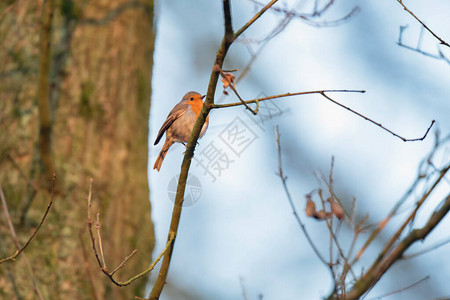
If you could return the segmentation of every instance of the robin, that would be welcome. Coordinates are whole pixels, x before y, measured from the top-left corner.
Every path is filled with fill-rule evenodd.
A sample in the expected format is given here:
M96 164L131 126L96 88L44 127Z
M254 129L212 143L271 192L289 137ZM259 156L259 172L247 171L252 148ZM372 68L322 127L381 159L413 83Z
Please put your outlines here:
M203 96L196 92L192 91L184 95L182 99L170 112L166 120L159 131L156 139L153 145L157 145L165 132L166 132L166 140L154 164L153 169L157 169L159 171L166 154L171 146L176 142L179 142L184 144L188 141L197 118L202 108L204 95ZM200 138L203 136L208 126L209 121L209 117L208 115L200 133Z

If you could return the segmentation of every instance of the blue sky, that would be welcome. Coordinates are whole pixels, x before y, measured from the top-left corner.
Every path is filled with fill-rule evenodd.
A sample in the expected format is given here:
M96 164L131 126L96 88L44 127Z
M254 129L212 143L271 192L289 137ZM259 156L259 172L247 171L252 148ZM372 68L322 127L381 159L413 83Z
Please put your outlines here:
M272 108L282 113L261 125L240 107L212 111L210 118L210 127L196 149L196 156L199 160L212 145L229 159L227 168L213 178L194 161L190 171L201 183L201 196L196 204L184 208L168 280L180 288L200 294L205 299L243 299L240 281L242 277L249 299L256 299L261 292L265 299L320 299L330 291L331 283L328 272L314 255L294 219L276 172L277 164L273 126L279 124L288 184L299 211L320 249L327 253L328 235L324 224L304 218L304 195L319 186L314 171L328 174L331 157L335 157L335 184L343 199L357 198L358 213L369 213L373 222L380 221L407 189L417 174L417 166L433 145L433 134L423 142L405 143L386 132L318 96L303 96L277 101ZM335 99L370 117L406 138L421 137L433 118L444 136L450 133L450 65L397 46L399 26L410 25L404 34L404 42L415 46L421 27L394 0L386 1L338 1L321 20L332 20L344 15L358 4L361 12L342 26L327 28L312 27L299 20L294 20L263 49L247 75L236 87L245 99L274 94L322 89L366 89L366 94L333 94ZM156 134L168 113L187 91L194 90L205 94L213 61L223 33L222 1L197 1L195 6L188 1L159 1L157 8L157 37L154 60L152 103L150 115L149 166L152 166L161 145L153 146ZM432 279L391 299L419 299L449 295L450 262L442 259L449 250L447 246L431 253L394 266L371 292L369 298L397 289L428 275ZM169 181L179 172L182 159L183 145L177 145L170 150L159 173L149 168L151 198L158 242L156 253L164 247L172 209L168 194ZM433 5L419 1L408 1L407 5L445 40L450 41L449 13L450 3L432 0ZM229 52L223 68L244 68L250 58L247 44L235 43ZM237 122L247 127L252 134L252 142L233 150L227 142L226 134ZM282 19L280 15L268 12L246 34L247 38L262 38ZM251 1L232 1L233 26L237 29L256 12ZM422 225L431 211L450 190L448 180L434 193L415 224ZM444 220L424 245L448 237L449 220ZM436 54L436 41L428 34L423 34L423 49ZM279 1L290 8L297 7L300 12L308 11L308 1ZM236 102L235 96L222 96L222 87L217 87L216 101ZM375 243L374 249L367 252L361 263L371 263L380 244ZM385 231L389 234L406 215L401 215ZM172 299L171 292L164 292L162 299ZM440 156L449 161L448 150ZM415 203L412 198L406 209ZM255 51L258 44L250 44ZM381 235L380 241L390 235Z

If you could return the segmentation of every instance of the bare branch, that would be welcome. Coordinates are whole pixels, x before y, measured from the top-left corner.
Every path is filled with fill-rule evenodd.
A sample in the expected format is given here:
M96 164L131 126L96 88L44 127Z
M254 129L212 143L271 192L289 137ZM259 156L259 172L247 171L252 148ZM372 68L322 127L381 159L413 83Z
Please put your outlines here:
M293 212L295 218L299 226L300 227L316 255L322 263L326 266L331 269L331 264L328 263L315 245L312 239L307 231L305 226L301 220L297 212L291 196L287 186L287 176L284 175L282 165L281 147L279 130L277 125L275 131L275 137L277 146L278 156L278 172L277 174L280 178L289 203Z
M7 261L15 261L16 257L22 253L23 258L25 262L31 281L32 281L34 290L38 299L42 300L44 299L38 285L38 283L34 274L33 268L30 262L24 252L25 248L29 245L34 237L37 233L44 222L48 214L53 203L54 188L55 186L56 176L54 173L53 176L51 194L50 201L47 207L47 209L42 218L36 229L28 240L22 248L20 246L15 230L10 217L8 208L7 204L3 190L0 185L0 196L5 215L9 226L12 238L17 250L12 256L0 260L0 264Z
M33 233L24 245L24 246L20 247L16 233L10 217L8 208L4 193L2 188L0 184L0 196L3 208L10 230L13 241L16 246L17 250L14 254L6 258L0 260L0 264L7 261L13 261L24 251L34 238L44 222L48 214L53 203L54 190L55 186L56 176L54 173L52 183L50 200L46 210L40 222Z
M423 181L427 179L430 175L426 176L426 172L421 169L423 169L422 164L430 165L432 159L439 147L444 144L444 142L450 138L450 137L444 138L441 142L439 139L438 131L436 131L436 135L435 142L433 148L425 159L421 163L417 177L410 187L406 192L394 206L385 218L379 223L375 229L358 252L352 262L352 265L358 261L368 247L378 235L386 226L395 215L398 211L401 206L413 193L419 184ZM439 173L441 170L434 168L433 172ZM444 181L447 178L443 177Z
M428 235L440 222L447 214L450 209L450 193L445 199L443 204L440 208L435 210L428 220L425 226L419 229L412 230L398 245L391 250L389 254L385 256L382 260L377 263L375 267L370 269L361 279L357 281L350 292L346 296L346 300L358 299L369 289L376 284L383 275L397 260L401 258L404 252L414 243L420 240L424 240Z
M188 174L191 162L200 132L210 111L214 105L214 96L219 77L219 73L213 69L211 72L205 101L201 111L198 116L187 144L185 153L181 167L176 196L169 229L168 238L170 245L164 255L159 274L150 294L149 299L154 300L159 299L165 284L169 268L175 240L181 216L182 207ZM229 32L231 27L231 12L229 0L223 0L224 19L225 25L225 33L220 47L217 52L215 61L213 66L217 65L222 68L224 59L230 46L235 39L240 35L273 5L278 0L273 0L262 9L239 30L235 32L231 41L227 36L227 31ZM226 25L228 22L230 25Z
M438 54L433 54L422 50L421 48L423 32L424 27L421 27L421 29L418 41L416 47L409 46L403 43L403 37L404 31L408 28L408 24L404 26L400 26L399 34L399 38L397 44L399 46L418 53L431 58L439 60L443 60L445 62L450 65L450 59L447 58L441 50L438 44Z
M260 17L270 8L279 0L273 0L270 2L262 8L259 12L237 31L234 34L234 40L237 38L246 30Z
M424 140L428 134L431 128L435 122L435 120L433 120L423 136L422 138L407 139L397 134L383 126L381 123L378 123L367 117L355 111L344 105L343 105L336 101L332 99L323 92L322 95L323 96L330 101L347 110L370 122L381 128L386 131L405 142L420 141Z
M439 40L440 44L450 47L450 45L433 32L429 27L425 25L425 23L418 18L415 14L404 5L402 0L397 0L397 1L403 8L406 11L414 18L430 33L438 40Z
M412 254L406 255L405 255L401 258L405 260L409 259L428 253L437 249L441 247L450 243L450 238L435 244L427 248Z
M113 276L117 271L125 266L125 264L137 251L136 249L128 256L110 273L107 268L103 252L103 248L102 241L100 233L100 225L99 214L97 214L97 221L95 226L96 228L99 240L98 242L101 254L99 255L98 253L94 235L92 229L91 209L92 203L92 184L93 180L91 178L90 183L88 198L88 221L87 223L93 250L98 264L102 272L116 285L120 287L126 286L130 284L134 281L146 275L152 271L156 265L167 251L172 244L174 240L175 236L174 234L169 235L169 238L165 247L160 254L147 269L125 281L119 281L115 280Z
M100 254L102 261L102 265L105 270L107 270L107 267L104 256L103 245L101 236L100 231L100 226L101 228L100 221L100 215L98 212L96 216L97 217L95 226L97 233L99 246L100 250Z
M218 72L220 72L221 76L226 80L229 86L233 91L241 102L245 107L247 109L254 115L256 115L258 111L259 105L258 101L257 103L256 101L257 106L255 110L254 110L248 106L248 105L241 97L237 91L234 85L229 79L221 68L217 65L216 65L212 68Z
M391 248L396 241L397 241L401 234L409 223L414 219L419 209L428 198L429 196L450 169L450 163L448 166L441 170L439 177L435 181L432 185L423 195L419 201L417 201L415 209L411 213L408 217L403 223L397 231L391 238L370 268L367 272L370 272L378 267L379 263L385 256Z
M394 291L383 295L368 299L366 300L373 300L380 299L396 294L400 293L413 287L431 278L430 277L429 275L428 275L423 278L405 287Z
M111 276L112 276L120 269L124 267L126 262L133 256L134 256L135 253L137 253L137 249L136 249L132 251L132 253L123 260L122 263L121 263L111 272Z
M277 13L285 15L288 22L292 19L296 18L300 19L310 26L319 27L327 27L338 26L348 21L353 17L360 11L360 7L356 6L349 12L342 17L335 20L329 21L317 21L312 19L316 19L320 17L331 7L335 0L330 1L319 10L316 6L311 14L299 13L292 9L281 8L277 7L272 7L271 10ZM254 0L250 0L256 4L261 6L264 4Z
M244 101L247 104L256 103L269 100L288 97L301 95L320 94L331 92L346 93L365 93L365 91L363 90L319 90L317 91L311 91L301 92L291 93L287 93L276 95L253 99ZM229 107L233 107L243 105L243 103L241 102L234 102L236 103L218 104L214 104L209 107L212 109L225 108Z
M212 110L213 109L238 106L241 105L246 105L252 103L256 103L272 99L281 98L300 95L319 94L328 100L337 105L347 110L372 123L395 136L405 142L421 141L425 139L435 122L435 120L433 120L423 136L420 138L407 139L390 130L381 124L344 105L329 97L326 93L335 92L347 92L366 93L362 90L322 90L320 91L315 91L292 93L288 93L255 99L239 102L224 104L214 104L210 106Z

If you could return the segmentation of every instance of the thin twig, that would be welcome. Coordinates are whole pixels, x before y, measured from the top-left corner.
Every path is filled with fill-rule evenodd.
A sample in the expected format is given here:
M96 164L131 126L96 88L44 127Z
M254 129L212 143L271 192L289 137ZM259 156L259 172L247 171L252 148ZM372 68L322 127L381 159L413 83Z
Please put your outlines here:
M100 257L98 253L94 235L92 229L91 209L92 203L92 184L93 180L91 178L90 183L88 198L88 221L87 223L93 250L98 264L102 272L116 285L120 287L126 286L130 284L134 281L150 273L168 250L174 241L175 235L171 234L168 239L167 243L164 249L160 254L147 269L125 281L118 281L113 278L113 276L119 269L124 267L126 262L138 251L133 249L133 252L122 261L111 273L107 271L106 265L103 254L103 249L100 232L100 227L99 214L97 214L97 221L96 228L98 232L99 240L99 246L101 253Z
M324 93L337 92L347 92L366 93L362 90L322 90L320 91L313 91L293 93L288 93L271 96L260 98L239 102L223 104L214 104L210 105L210 108L213 109L238 106L252 103L256 103L272 99L281 98L300 95L319 94L326 98L326 99L339 106L374 124L379 127L405 142L421 141L425 139L432 127L436 120L433 120L423 136L420 138L407 139L386 128L380 123L378 123L371 119L344 105L334 100Z
M450 45L433 32L428 26L426 26L424 22L420 20L417 16L404 5L402 0L397 0L397 1L404 9L406 11L414 18L429 32L438 40L439 40L440 44L450 47Z
M238 30L234 33L234 40L237 38L246 30L270 8L279 0L273 0L266 5L253 17L244 25ZM228 1L223 1L226 2Z
M271 10L289 17L290 19L295 18L301 19L302 21L311 26L318 27L328 27L337 26L342 24L348 21L353 17L359 12L361 11L359 7L355 6L352 10L342 17L335 20L329 21L316 21L311 19L315 18L319 18L324 12L330 8L334 1L332 0L327 3L323 8L319 10L315 6L313 13L309 14L303 13L299 13L292 9L288 9L275 7L272 7ZM264 4L254 0L250 0L254 3L261 6Z
M249 45L250 43L255 44L266 44L275 37L282 32L293 19L295 17L294 14L286 13L282 19L271 31L266 34L261 38L257 39L253 38L245 38L243 37L238 40L246 45ZM273 6L272 9L276 9ZM261 6L264 4L260 4Z
M349 270L351 270L351 264L349 264L349 260L351 257L353 253L353 251L360 233L360 230L356 228L355 229L355 230L351 244L347 254L344 259L343 271L342 272L341 277L345 280L347 276Z
M287 197L289 203L293 212L295 218L297 222L304 234L316 255L323 264L330 268L331 267L319 251L309 234L299 216L296 209L286 183L287 179L283 172L282 163L281 149L280 136L278 126L276 126L275 131L275 135L277 147L278 155L278 172L277 174L280 178Z
M450 169L450 163L448 166L441 170L440 175L429 189L425 192L421 198L416 204L415 208L388 242L380 253L375 261L367 272L369 273L378 267L379 263L386 255L393 245L398 239L408 224L413 220L417 213L419 209L432 192Z
M435 250L449 243L450 243L450 239L446 239L446 240L439 242L427 248L412 254L406 255L405 255L401 258L405 260L407 259L410 259Z
M83 255L84 267L84 271L85 269L88 278L88 282L90 286L93 297L96 300L100 300L100 298L97 293L97 289L92 272L88 259L88 254L82 238L82 231L80 230L78 235L80 247Z
M351 216L346 210L345 210L342 202L339 198L334 191L334 187L332 186L333 182L327 182L324 175L322 173L321 175L322 181L327 185L330 196L337 200L337 201L342 208L345 215L349 220ZM333 157L332 162L332 166L333 168L334 159ZM332 173L332 168L331 171ZM332 174L331 175L332 177Z
M102 265L105 270L107 270L107 267L104 256L103 245L100 230L101 225L100 224L100 216L99 218L100 213L97 213L96 218L96 222L95 226L97 233L99 244L100 254L102 261Z
M247 109L254 115L256 115L258 111L259 105L258 101L257 103L256 101L257 106L255 110L254 110L248 106L248 105L241 97L234 86L234 85L229 79L221 68L217 65L215 65L214 68L217 72L220 72L221 76L226 80L229 86L233 91L241 102L245 107Z
M333 244L335 245L339 253L339 255L344 261L344 265L343 270L346 271L341 273L340 279L341 281L345 280L345 276L341 276L344 274L346 275L349 270L352 276L356 280L356 276L352 269L351 265L348 265L349 256L346 256L343 251L335 232L333 230L333 217L327 219L326 220L327 227L330 233L330 258L332 254ZM334 164L334 157L332 157L329 176L328 182L323 174L321 174L322 181L327 185L329 192L330 196L337 200L340 205L347 216L348 220L352 216L346 212L343 208L342 202L337 196L334 191L334 182L333 178ZM321 200L324 211L325 209L325 200L322 194L320 189L319 191L319 196ZM345 284L341 284L344 291L345 287ZM339 222L338 225L342 223L343 222Z
M24 245L24 246L20 247L17 236L14 229L9 213L4 193L2 188L0 184L0 196L3 207L4 212L7 219L8 225L10 229L11 235L16 246L17 250L14 254L6 258L0 260L0 264L7 261L14 261L25 249L31 242L36 235L40 228L44 222L48 214L53 203L54 190L55 186L56 176L54 173L53 175L50 200L46 210L39 224L33 233Z
M273 99L289 97L293 96L306 95L317 94L321 94L321 95L326 92L351 93L365 93L365 91L363 90L319 90L315 91L298 92L294 93L287 93L270 96L243 101L247 104L255 103L269 100ZM243 105L242 102L237 102L233 103L219 104L214 104L209 107L212 109L225 108L229 107L233 107Z
M214 105L214 97L219 77L217 72L212 70L210 76L206 98L201 111L198 116L189 138L181 167L176 196L169 229L168 240L173 240L165 253L158 276L150 294L149 299L154 300L159 299L165 284L170 264L177 232L181 216L182 207L186 187L187 177L196 145L198 139L202 128L210 111ZM240 29L234 33L232 41L228 38L226 29L220 46L217 52L214 64L222 68L225 57L229 48L233 41L261 16L269 8L277 1L273 0L261 10L249 21ZM223 0L223 5L225 28L227 28L227 23L231 23L231 10L229 0Z
M444 144L444 143L450 136L440 141L437 133L436 135L434 145L432 149L426 158L422 161L420 165L419 170L417 177L408 190L396 203L389 213L378 225L375 230L371 233L369 237L361 248L357 253L354 259L351 264L352 265L358 261L368 247L378 235L386 226L398 211L401 206L412 194L415 190L418 185L424 180L430 176L424 176L425 172L421 169L423 169L422 165L428 165L431 160L440 146ZM440 172L440 170L435 169L434 172Z
M411 245L420 240L424 240L433 229L437 226L450 210L450 193L445 199L443 204L440 208L435 210L426 223L422 228L413 230L390 251L389 255L387 255L380 261L376 265L376 267L371 269L355 283L351 291L347 294L346 299L347 300L359 299L365 292L376 284L383 275L397 260L401 258L403 254Z
M133 254L136 254L138 250L136 249L134 250L133 250L131 254L129 256L125 257L125 259L111 272L111 276L112 276L120 269L124 267L126 262L133 256L135 255Z
M439 47L437 47L438 54L436 54L430 53L421 49L424 27L421 27L421 29L416 47L409 46L403 43L403 35L404 31L408 28L408 24L404 26L400 26L399 29L399 37L397 43L399 46L418 53L431 58L439 60L443 60L447 63L450 64L450 60L446 57Z
M239 69L235 68L237 69L223 70L222 71L226 73L230 73L239 71Z
M435 122L435 120L433 120L423 136L422 138L407 139L397 134L383 126L381 123L378 123L367 117L334 100L325 94L325 92L321 92L322 96L323 96L330 101L347 110L370 122L381 128L386 131L405 142L420 141L424 140L428 134L431 128Z
M16 257L22 253L23 258L25 262L31 281L32 281L34 290L37 296L40 300L44 299L38 285L38 283L34 274L33 268L30 262L27 257L23 252L30 243L44 222L46 218L53 203L54 188L55 186L56 176L57 175L53 174L51 195L49 204L45 213L38 226L34 232L22 248L21 248L13 225L10 217L8 208L7 204L3 190L0 184L0 196L2 204L11 234L14 243L17 249L14 255L1 260L0 259L0 263L7 261L14 261Z
M380 299L396 294L400 293L413 287L431 278L430 277L429 275L428 275L423 278L407 286L402 288L388 293L383 295L368 299L366 300L375 300Z

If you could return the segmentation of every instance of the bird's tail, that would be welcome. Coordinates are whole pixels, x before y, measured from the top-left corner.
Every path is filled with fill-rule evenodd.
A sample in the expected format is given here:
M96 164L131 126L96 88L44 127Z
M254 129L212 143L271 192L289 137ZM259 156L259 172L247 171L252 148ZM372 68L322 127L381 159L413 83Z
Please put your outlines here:
M164 159L170 147L171 147L173 143L174 142L167 139L166 140L156 160L154 164L153 169L157 169L158 173L159 172Z

